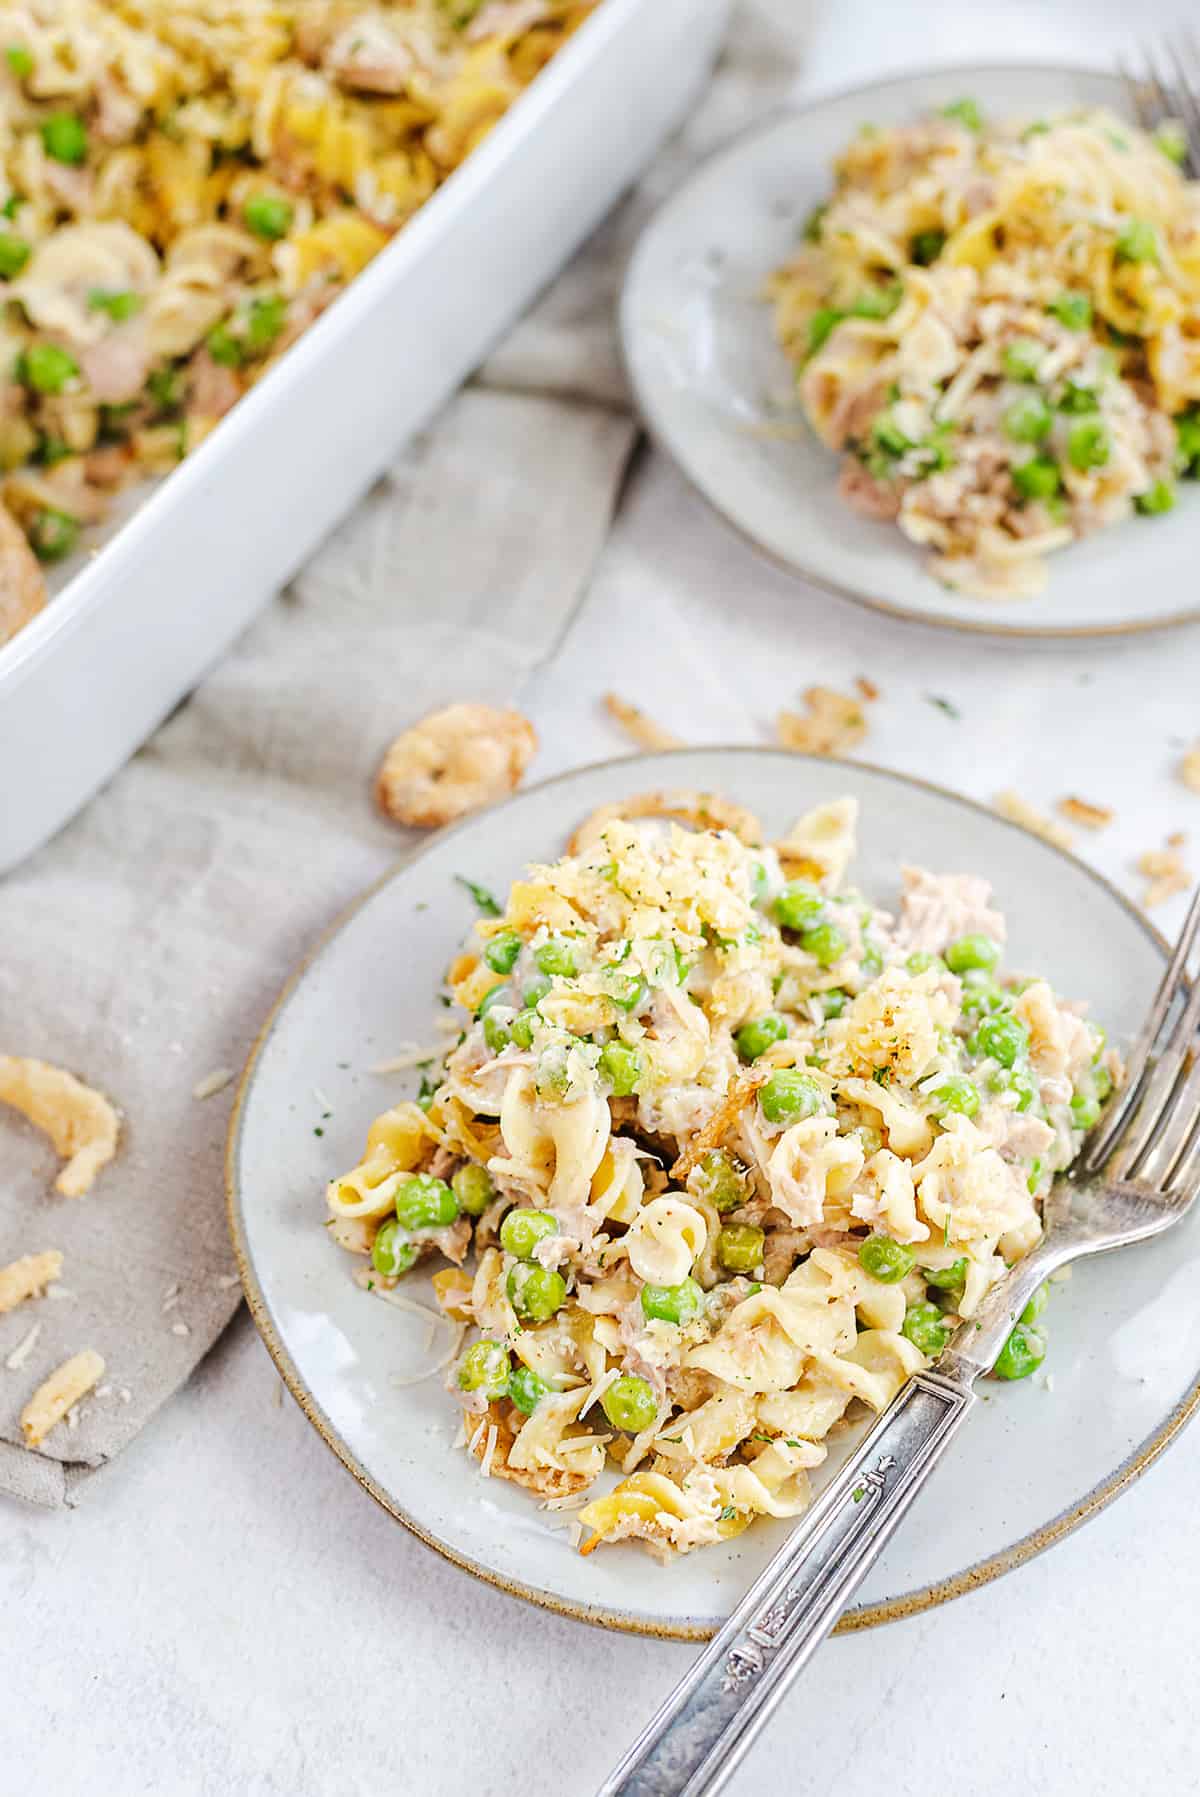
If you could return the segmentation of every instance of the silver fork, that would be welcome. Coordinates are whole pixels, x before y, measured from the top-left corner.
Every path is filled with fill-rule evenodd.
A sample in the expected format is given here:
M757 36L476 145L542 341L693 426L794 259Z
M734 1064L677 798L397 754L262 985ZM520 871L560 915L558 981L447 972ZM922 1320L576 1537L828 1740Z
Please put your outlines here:
M1166 79L1161 71L1160 54L1156 48L1144 45L1140 54L1140 68L1133 70L1123 58L1118 66L1139 123L1144 130L1151 132L1165 124L1176 124L1183 130L1188 152L1180 164L1193 179L1200 174L1200 43L1190 27L1181 27L1176 34L1163 38L1161 55L1166 65Z
M1176 949L1130 1057L1127 1076L1071 1170L1056 1181L1044 1209L1044 1238L989 1294L974 1319L959 1326L935 1367L912 1377L771 1562L687 1676L677 1686L599 1792L599 1797L703 1797L723 1784L875 1561L976 1402L974 1382L992 1369L1019 1315L1048 1276L1077 1258L1147 1239L1179 1223L1200 1190L1200 976L1189 977L1189 960L1200 929L1200 891L1196 892Z

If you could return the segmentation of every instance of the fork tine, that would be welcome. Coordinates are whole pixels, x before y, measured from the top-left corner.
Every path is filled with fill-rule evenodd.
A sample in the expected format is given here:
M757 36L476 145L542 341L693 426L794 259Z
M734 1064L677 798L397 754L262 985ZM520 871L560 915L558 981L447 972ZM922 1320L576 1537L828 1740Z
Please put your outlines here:
M1143 77L1135 73L1124 56L1118 56L1116 65L1118 74L1123 82L1132 105L1140 127L1148 131L1153 129L1153 107L1147 95Z
M1195 159L1200 153L1200 101L1179 45L1186 37L1186 46L1194 65L1200 66L1200 54L1190 28L1182 28L1178 39L1168 36L1166 40L1166 53L1175 74L1174 89L1179 115L1184 125L1189 145L1188 163L1194 166Z
M1200 1186L1200 1120L1197 1120L1197 1126L1189 1144L1185 1144L1184 1148L1171 1172L1169 1185L1165 1193L1166 1198L1185 1204Z
M1144 1095L1133 1117L1124 1127L1114 1147L1112 1169L1113 1177L1126 1177L1148 1148L1156 1133L1163 1127L1172 1106L1174 1088L1194 1043L1200 1019L1200 978L1193 982L1185 1007L1171 1027L1161 1053L1152 1068Z
M1139 1180L1164 1192L1172 1185L1174 1166L1185 1153L1200 1120L1200 1056L1193 1054L1191 1065L1176 1094L1160 1114L1158 1133L1152 1139L1141 1160L1127 1162L1120 1176ZM1124 1159L1123 1143L1118 1155Z
M1186 984L1188 959L1200 928L1200 890L1199 886L1194 894L1172 958L1157 991L1145 1024L1134 1045L1127 1064L1125 1085L1115 1098L1084 1151L1082 1163L1084 1170L1094 1170L1105 1160L1141 1101L1142 1088L1151 1054L1178 994Z

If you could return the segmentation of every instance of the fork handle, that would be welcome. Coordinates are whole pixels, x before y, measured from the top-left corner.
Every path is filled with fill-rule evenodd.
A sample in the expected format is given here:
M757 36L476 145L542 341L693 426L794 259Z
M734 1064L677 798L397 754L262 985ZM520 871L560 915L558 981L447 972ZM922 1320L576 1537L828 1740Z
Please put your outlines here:
M670 1696L599 1792L597 1797L702 1797L722 1785L876 1560L975 1401L970 1384L925 1371L910 1379L818 1502L791 1533L724 1627Z

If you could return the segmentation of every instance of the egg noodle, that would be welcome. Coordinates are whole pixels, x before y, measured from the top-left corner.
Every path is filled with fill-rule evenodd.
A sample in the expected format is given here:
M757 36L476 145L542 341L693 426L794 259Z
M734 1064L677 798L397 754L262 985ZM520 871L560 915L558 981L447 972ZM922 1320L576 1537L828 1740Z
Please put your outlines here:
M1136 511L1152 516L1171 509L1177 475L1200 472L1200 187L1179 172L1186 141L1169 125L1153 139L1107 112L1076 112L1048 121L986 123L966 99L907 127L862 130L836 163L833 195L811 216L800 252L768 282L779 339L796 366L800 404L821 441L844 454L840 491L860 511L897 522L909 539L930 549L930 568L943 582L981 596L1028 596L1045 585L1045 554Z
M803 1510L830 1431L886 1404L1041 1234L1040 1207L1056 1171L1070 1163L1120 1069L1101 1032L1041 980L1000 974L1004 925L981 878L907 870L895 919L842 884L854 847L855 802L846 798L817 808L770 846L752 815L711 795L659 795L599 812L564 860L530 869L501 908L478 892L487 913L447 973L448 996L464 1013L462 1034L415 1101L398 1104L373 1123L361 1163L328 1186L329 1229L340 1246L370 1261L359 1281L385 1290L426 1257L449 1259L432 1281L444 1314L478 1332L451 1372L470 1448L490 1474L524 1485L554 1507L581 1503L611 1462L621 1481L580 1508L585 1550L633 1536L664 1557L733 1536L759 1515L790 1516ZM997 1368L1008 1379L1031 1373L1046 1352L1035 1303L1012 1333Z
M102 516L113 491L140 475L168 471L275 361L474 148L592 8L597 0L8 0L0 29L0 300L0 496L44 561L69 554L82 526Z

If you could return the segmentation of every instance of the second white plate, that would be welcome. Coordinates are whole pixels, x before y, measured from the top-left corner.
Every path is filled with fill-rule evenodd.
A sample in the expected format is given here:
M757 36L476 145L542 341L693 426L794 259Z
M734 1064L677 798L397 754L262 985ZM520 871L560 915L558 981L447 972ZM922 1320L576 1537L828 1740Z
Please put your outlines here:
M856 515L837 494L838 458L811 435L795 402L793 370L774 340L772 313L761 297L765 277L793 254L805 218L830 192L832 162L865 122L890 128L968 94L991 116L1038 116L1089 105L1132 116L1118 77L1064 68L970 67L892 79L814 102L753 131L705 164L647 225L630 266L620 307L623 346L638 402L651 433L714 508L755 546L791 570L834 593L894 614L973 631L1022 636L1095 636L1143 630L1200 617L1191 565L1200 537L1200 493L1184 490L1174 513L1110 528L1053 556L1046 590L1032 600L983 600L947 590L923 568L923 553L893 526Z
M475 915L456 875L502 892L529 862L558 855L568 833L595 805L643 790L685 786L726 792L755 809L773 834L814 803L849 792L862 807L857 882L880 903L895 899L901 864L917 858L936 870L975 870L992 880L1010 925L1010 965L1043 973L1065 994L1088 997L1118 1043L1136 1031L1162 969L1162 947L1147 924L1117 893L1081 864L970 802L881 770L764 750L733 749L630 758L561 776L442 835L368 893L331 931L289 983L248 1064L230 1130L228 1169L231 1228L253 1316L295 1398L360 1484L412 1531L467 1570L528 1599L604 1625L691 1639L713 1632L757 1574L787 1526L770 1524L661 1568L628 1542L582 1559L526 1492L480 1476L476 1462L452 1447L459 1411L438 1378L403 1382L427 1358L425 1320L384 1305L352 1283L352 1264L323 1230L325 1181L356 1161L372 1117L415 1089L416 1075L375 1076L366 1070L408 1042L432 1041L441 974ZM1200 1401L1200 1215L1167 1237L1085 1265L1054 1291L1048 1315L1053 1383L996 1384L868 1582L851 1627L890 1619L943 1600L1020 1564L1112 1500L1167 1444ZM414 1274L407 1296L430 1305L427 1280Z

